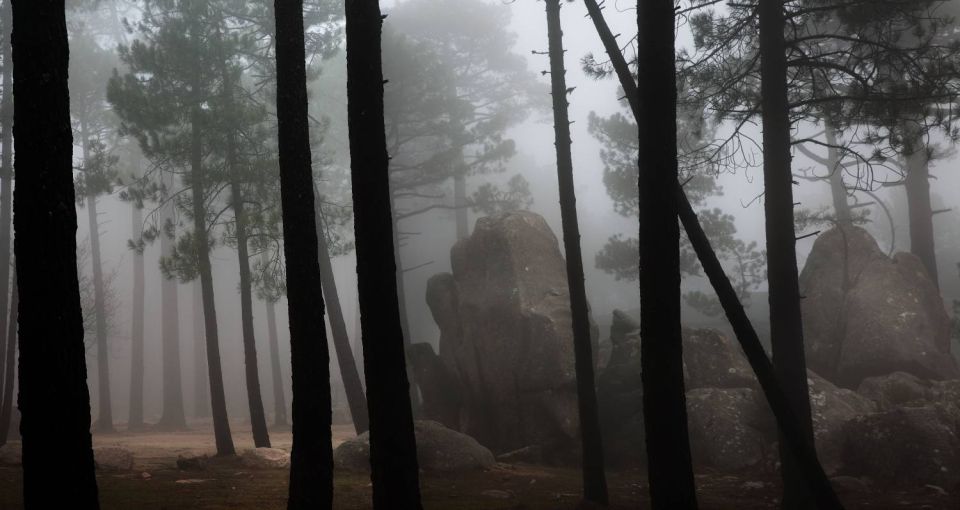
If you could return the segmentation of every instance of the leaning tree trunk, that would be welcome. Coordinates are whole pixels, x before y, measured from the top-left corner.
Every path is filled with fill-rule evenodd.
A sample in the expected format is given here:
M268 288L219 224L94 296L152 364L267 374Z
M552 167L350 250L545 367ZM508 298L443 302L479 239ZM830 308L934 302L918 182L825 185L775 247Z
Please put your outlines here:
M274 426L278 428L284 428L288 426L286 401L284 392L279 349L278 333L276 319L275 303L269 299L265 301L269 346L271 362L271 369L274 399Z
M12 151L13 103L10 34L11 27L10 0L6 0L0 8L0 47L3 62L2 75L2 84L3 96L0 102L0 381L4 380L5 366L12 366L15 360L11 359L5 362L3 356L8 342L14 348L15 338L6 338L9 300L10 260L10 238L12 199ZM0 440L5 440L5 434Z
M367 404L348 334L338 293L326 234L328 229L324 223L319 200L320 196L315 186L314 191L315 201L315 215L320 273L325 301L329 309L330 325L342 380L356 433L361 434L369 429Z
M158 426L164 430L180 430L186 428L186 422L183 401L179 325L179 286L174 278L163 278L161 285L161 314L163 407ZM162 206L160 244L162 256L168 257L173 254L174 240L168 233L168 226L175 225L175 205L172 198L172 191L174 183L172 173L164 172L161 177L165 203Z
M642 379L649 482L652 509L696 509L697 504L688 433L683 372L681 322L681 296L678 206L675 190L678 186L676 103L677 98L674 41L674 2L670 0L639 0L638 5L638 74L649 78L640 80L638 89L639 121L640 267Z
M209 244L206 222L206 212L204 203L203 164L200 102L196 100L191 117L191 179L195 240L197 252L205 328L206 347L212 411L217 456L235 455L235 449L231 434L226 405L220 353L217 320L214 297Z
M0 401L0 446L5 445L9 437L9 431L11 423L15 380L17 333L17 312L19 300L16 275L14 274L12 280L10 307L8 315L7 329L5 332L8 342L6 346L2 401Z
M921 136L912 135L905 155L906 169L905 185L908 207L910 242L911 240L910 252L919 258L926 270L931 280L939 289L939 282L935 248L935 241L933 223L933 209L931 201L929 178L930 180L928 150Z
M202 292L199 280L195 280L192 284L193 302L193 312L192 327L194 347L194 416L198 418L205 418L211 415L210 405L209 382L206 359L206 344L204 330Z
M128 430L133 431L142 430L145 426L143 413L144 373L144 335L145 269L143 250L138 249L133 251L133 275L131 337L131 378L128 425ZM131 202L131 213L132 239L137 240L141 239L143 221L142 210L136 203Z
M828 181L830 186L836 222L843 227L852 227L852 214L848 199L846 187L844 183L842 163L838 146L837 135L832 119L827 116L824 121L826 143L828 144L828 154L827 159L829 176Z
M765 1L759 4L759 27L763 137L764 198L772 352L774 368L803 430L804 439L812 445L814 440L807 381L796 250L789 108L787 89L787 67L784 34L785 20L783 2ZM811 494L803 479L796 458L782 439L780 443L781 471L783 482L783 507L790 509L809 509L812 504Z
M783 439L799 461L808 484L822 510L842 508L819 461L813 444L805 440L803 430L767 356L757 334L739 300L739 296L724 271L682 187L676 189L679 206L679 216L694 249L715 291L739 342L757 378L776 420ZM585 0L586 6L627 97L635 122L640 123L641 116L639 107L637 87L613 34L606 24L596 0Z
M98 418L96 423L95 430L102 433L109 433L114 431L112 414L112 403L109 370L109 349L107 336L106 297L103 278L100 245L99 221L97 209L97 202L94 189L88 188L86 199L94 291L95 327L98 376L98 391L99 395ZM80 122L82 158L85 166L88 160L89 153L87 125L84 118Z
M270 443L261 394L257 354L253 319L251 278L248 248L247 221L241 185L240 171L236 158L235 133L229 125L226 143L226 163L230 175L231 205L234 212L234 222L238 256L241 310L241 323L246 385L252 431L255 447L270 447ZM233 100L232 81L225 63L221 71L223 83L223 99L228 111L233 111Z
M12 7L13 35L15 146L14 232L19 286L18 322L20 343L19 404L21 415L24 508L58 508L67 500L74 508L99 509L90 431L90 407L76 258L76 199L73 183L73 149L68 82L69 54L64 0L15 0Z
M582 451L582 468L584 499L602 505L608 505L608 495L604 464L594 371L594 362L578 222L571 150L567 94L560 13L560 0L545 0L546 8L557 164L560 202L573 333Z
M370 423L370 446L373 504L375 509L401 508L413 510L421 508L418 465L408 381L405 366L404 343L399 308L393 241L393 225L384 121L383 82L381 54L382 17L377 0L346 0L346 20L348 115L358 283Z
M328 345L324 320L324 307L317 248L317 235L314 222L314 201L306 83L305 48L302 0L275 0L278 134L282 216L292 368L294 445L291 457L288 509L332 508L333 490L333 464L331 428L332 417Z

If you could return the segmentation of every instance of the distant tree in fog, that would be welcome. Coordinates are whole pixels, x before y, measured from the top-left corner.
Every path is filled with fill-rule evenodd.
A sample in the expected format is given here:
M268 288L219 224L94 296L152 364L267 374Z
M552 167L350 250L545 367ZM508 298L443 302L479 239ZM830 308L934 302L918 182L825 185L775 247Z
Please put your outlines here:
M80 162L75 180L78 205L87 209L89 236L89 262L92 268L93 303L86 309L93 312L97 357L99 405L95 430L102 432L113 432L113 422L110 379L106 292L100 243L101 237L97 198L112 193L117 173L116 165L118 160L112 153L112 146L116 141L115 133L116 121L107 108L104 85L116 63L115 54L100 47L89 33L80 29L74 31L70 43L72 58L70 72L71 112L74 118L74 133L80 147Z
M90 431L90 409L84 354L82 316L76 264L76 216L72 164L73 143L71 134L68 78L69 52L63 0L20 1L13 4L13 73L16 174L14 223L19 305L20 372L19 401L23 447L23 491L25 508L57 508L67 501L76 508L99 509Z
M225 55L244 41L236 38L222 39L217 30L220 13L212 2L147 2L138 29L140 39L121 49L121 59L131 71L123 76L116 74L109 82L108 97L128 133L136 137L145 156L166 171L185 171L182 176L184 188L171 195L170 181L153 187L167 201L172 200L192 222L193 229L179 238L167 270L189 281L194 275L201 280L208 368L215 435L218 455L233 455L234 449L226 409L210 257L211 231L218 217L217 210L211 210L218 191L224 187L224 173L209 163L208 154L216 141L216 111L208 107L220 99L220 69ZM167 220L162 226L164 235L171 235L173 223ZM153 235L160 234L160 228L154 226ZM179 359L178 339L175 356Z
M406 0L397 4L389 13L384 30L385 121L390 162L391 201L394 213L395 257L400 266L397 281L401 296L405 296L403 247L409 240L404 228L408 221L430 211L445 210L453 213L456 240L469 236L469 210L485 214L529 207L532 202L528 184L521 174L513 175L504 187L487 182L468 194L469 177L503 172L507 161L516 153L514 141L506 137L507 129L525 119L533 109L547 106L547 91L527 68L525 58L513 52L516 35L506 30L510 20L510 8L477 0ZM401 317L406 338L410 342L405 300L401 298Z

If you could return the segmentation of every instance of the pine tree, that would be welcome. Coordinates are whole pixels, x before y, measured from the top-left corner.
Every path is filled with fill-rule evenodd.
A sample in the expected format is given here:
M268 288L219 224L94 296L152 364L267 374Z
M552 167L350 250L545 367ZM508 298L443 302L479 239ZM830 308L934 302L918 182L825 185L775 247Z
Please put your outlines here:
M381 45L382 17L377 0L346 0L346 17L348 119L358 283L367 394L370 419L370 450L373 503L375 509L401 508L413 510L421 509L418 465L408 381L405 364L404 343L396 281L396 259L388 255L395 252L386 136L384 129L384 87Z
M333 488L332 438L330 428L332 418L328 347L324 322L324 309L317 250L316 230L313 222L314 206L306 81L303 1L276 0L275 5L278 133L281 194L291 349L293 390L293 438L288 505L288 509L332 508Z
M553 107L556 156L567 276L572 320L582 451L582 461L584 500L607 505L608 499L596 390L594 386L594 359L590 331L590 323L584 276L576 202L567 98L570 91L567 87L560 13L560 0L545 0L546 8Z
M90 412L76 256L76 216L72 169L72 142L68 80L69 52L63 0L14 1L12 47L14 106L16 187L14 191L14 224L19 290L20 385L19 400L23 446L23 487L25 508L54 508L67 501L77 508L99 509L90 431ZM52 479L59 480L55 491L49 487ZM58 476L66 471L72 474L67 477Z

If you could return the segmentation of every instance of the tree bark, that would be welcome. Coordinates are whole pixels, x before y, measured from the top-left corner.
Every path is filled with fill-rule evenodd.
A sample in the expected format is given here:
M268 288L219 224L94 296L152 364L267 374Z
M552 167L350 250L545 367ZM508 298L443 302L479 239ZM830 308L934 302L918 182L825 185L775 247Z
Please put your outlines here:
M76 199L73 183L73 149L68 82L68 43L64 0L13 0L13 70L15 154L14 226L19 290L20 386L19 396L23 458L24 508L58 508L67 500L74 508L99 509L90 431L90 407L76 259ZM55 490L51 490L51 480L57 480Z
M418 465L408 381L405 366L404 342L397 291L396 264L393 241L393 225L384 121L383 80L381 53L382 16L377 0L346 0L346 19L348 118L359 297L370 422L370 446L373 505L375 509L401 508L415 510L421 509Z
M0 47L4 64L2 70L2 84L3 96L0 102L0 382L5 379L5 366L13 366L15 360L11 359L4 362L5 347L8 343L15 347L16 338L8 339L6 335L8 328L8 317L10 272L12 192L12 179L13 175L12 160L13 95L12 88L12 60L10 40L11 32L11 21L10 0L5 0L0 8ZM5 440L5 434L0 440Z
M843 170L841 164L840 152L837 146L837 134L831 118L825 116L824 123L826 141L828 145L828 154L827 158L831 193L836 222L841 227L852 227L852 215L843 178Z
M144 372L144 336L145 268L143 252L134 249L133 258L133 278L131 334L131 381L128 426L128 430L133 431L142 430L145 424L143 414ZM142 209L135 203L131 203L131 215L132 239L139 240L142 236Z
M784 38L785 20L783 2L764 1L759 4L759 32L761 67L761 101L763 132L764 201L772 352L774 368L798 419L806 442L813 444L814 440L807 381L796 252L791 144L787 79L786 47ZM783 507L789 509L803 509L812 507L811 494L803 480L796 458L781 439L781 472L783 480Z
M192 307L193 313L192 323L194 347L194 416L198 418L209 417L211 412L210 405L209 382L206 360L203 309L202 290L199 280L192 281L193 303Z
M696 509L697 503L688 436L682 354L679 232L677 195L673 192L678 186L678 172L676 126L676 83L674 37L674 2L670 0L638 0L638 73L649 78L640 81L638 89L639 119L640 267L642 380L651 506L655 509Z
M320 274L325 302L329 308L329 319L340 371L355 430L358 435L369 430L367 403L351 346L338 293L326 234L327 229L323 219L318 190L314 187L316 200L315 215Z
M227 134L226 147L226 162L230 175L230 185L232 198L231 205L234 212L234 222L237 247L239 269L242 337L244 354L246 386L252 431L255 447L270 447L270 443L261 393L253 318L251 280L248 249L247 222L241 184L240 170L236 159L235 132L228 126L231 131ZM233 100L232 81L225 63L222 70L223 96L227 111L233 111Z
M268 331L268 337L271 360L271 367L274 401L274 426L280 428L284 428L288 426L286 401L284 391L279 350L278 329L277 331L275 303L268 300L265 302Z
M927 148L921 136L908 134L911 138L909 146L905 152L906 168L905 186L908 205L908 210L910 237L911 244L910 249L912 254L918 257L927 271L928 275L939 289L939 281L935 247L935 241L933 223L933 210L930 194L929 158Z
M314 221L314 201L306 82L305 47L302 0L276 0L274 4L276 28L277 101L280 180L292 368L294 445L292 450L288 505L289 509L332 508L333 488L333 467L331 427L332 417L328 345L324 320L324 307L317 248L317 235Z
M752 368L756 374L767 401L773 411L783 438L801 463L805 479L810 486L822 510L842 508L818 460L813 445L803 439L803 430L752 325L744 310L737 294L725 273L700 224L682 188L678 187L679 215L687 234L728 318ZM630 73L626 62L612 33L606 24L596 0L585 0L587 8L628 99L635 121L639 124L641 117L638 101L637 85Z
M546 0L546 10L553 106L556 156L562 224L572 321L582 452L582 470L584 499L607 506L608 498L594 372L594 360L591 341L589 316L579 232L573 171L563 44L560 14L560 0Z
M213 288L212 271L209 255L209 246L206 222L206 212L204 204L201 119L200 104L198 100L193 107L191 126L191 153L192 195L195 239L197 252L205 328L206 347L212 411L217 456L235 455L235 450L231 434L226 405L219 346L218 330Z
M11 423L14 394L17 336L17 310L19 302L16 275L14 274L12 280L12 286L11 303L9 311L6 335L8 341L5 354L6 359L5 364L2 401L0 405L0 446L5 445L9 437L9 431Z
M186 428L186 424L182 393L182 381L179 324L179 286L175 279L162 278L161 287L161 311L162 363L163 407L161 417L157 425L164 430L181 430ZM173 173L163 171L161 175L163 190L163 198L165 202L162 206L160 244L162 256L167 257L172 255L174 247L174 240L168 233L168 225L175 225L175 205L171 199L174 182Z
M99 224L95 191L88 189L85 199L87 208L93 282L94 290L95 325L98 379L98 392L99 396L98 417L95 427L96 431L102 433L114 433L112 413L112 403L109 370L109 349L107 335L107 331L104 283L103 279L100 245ZM85 166L89 156L89 138L86 120L81 117L80 124L82 160Z

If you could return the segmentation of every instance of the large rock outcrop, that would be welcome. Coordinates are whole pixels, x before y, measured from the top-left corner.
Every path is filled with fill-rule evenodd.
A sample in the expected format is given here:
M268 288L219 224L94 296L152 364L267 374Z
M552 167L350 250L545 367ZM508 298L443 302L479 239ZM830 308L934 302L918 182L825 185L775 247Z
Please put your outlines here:
M451 430L436 422L430 421L416 421L414 424L419 468L427 471L446 472L457 472L488 469L497 464L492 452L467 435ZM336 468L354 471L369 471L369 431L344 442L334 450L334 460Z
M926 274L919 260L909 254L899 253L891 259L881 252L875 240L861 227L833 228L822 234L815 243L800 277L801 291L804 297L803 312L806 355L809 367L829 380L844 387L855 388L865 378L903 371L925 379L948 379L960 376L956 363L949 352L950 321L936 287Z
M459 430L472 436L496 451L504 452L532 445L541 445L552 449L575 445L579 435L570 304L565 265L557 239L543 218L531 212L512 212L479 219L471 236L458 242L451 250L452 274L435 275L428 283L427 302L441 331L439 358L460 379L463 405Z

